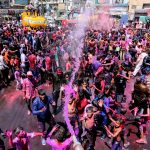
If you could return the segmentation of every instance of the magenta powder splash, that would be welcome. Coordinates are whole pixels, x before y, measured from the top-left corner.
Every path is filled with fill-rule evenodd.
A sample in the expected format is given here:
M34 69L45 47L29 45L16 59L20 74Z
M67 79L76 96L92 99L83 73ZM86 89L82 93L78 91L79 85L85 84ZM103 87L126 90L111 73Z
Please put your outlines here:
M71 135L75 135L74 129L73 128L70 122L69 116L68 113L68 108L70 97L73 91L73 84L75 77L76 74L79 69L80 65L80 59L82 55L82 49L84 45L83 41L84 41L83 39L85 35L85 31L90 24L89 19L94 13L95 11L95 6L87 0L85 7L84 15L86 19L84 19L80 21L78 21L78 23L76 27L76 30L73 31L71 35L73 37L70 44L70 45L75 48L71 51L71 56L74 56L75 61L74 62L74 68L73 72L71 76L71 79L68 85L66 85L65 90L65 100L64 111L63 115L69 130L71 134ZM70 37L69 41L71 39Z
M65 90L65 102L63 115L66 123L71 134L71 135L75 135L74 129L73 128L70 122L69 116L68 113L68 108L70 97L72 93L73 89L73 84L75 77L76 74L79 69L80 65L80 60L82 53L82 48L84 44L83 43L83 36L84 38L86 28L90 25L89 22L89 18L94 15L95 10L96 10L93 2L87 0L85 6L85 10L83 16L87 19L84 19L78 22L78 23L75 30L74 30L70 36L74 37L72 38L68 37L68 38L71 43L70 42L71 47L75 47L76 48L71 51L71 56L74 56L75 61L74 62L74 70L71 76L71 79L68 85L66 85ZM94 21L94 25L97 21L100 24L95 25L98 28L103 29L108 31L109 30L112 28L112 21L108 14L102 13L100 16L99 21L97 20ZM103 10L104 12L108 12L109 10L108 8L104 7ZM103 3L106 1L104 0L99 0ZM103 23L102 21L103 19Z
M88 23L88 19L85 20L79 21L77 25L75 30L73 31L71 36L73 37L72 41L71 42L72 48L73 46L76 48L71 51L71 55L74 56L75 61L74 62L74 68L73 72L71 76L71 79L68 85L66 85L65 90L65 100L64 111L63 115L68 128L70 133L72 134L70 135L75 135L74 129L73 128L70 122L69 116L68 113L68 108L70 97L73 91L73 84L75 77L76 74L79 69L80 65L80 58L82 54L82 48L84 44L83 45L83 40L85 33L85 29L87 28L89 21ZM87 18L90 16L90 9L88 8L86 8L84 14Z
M76 65L73 73L72 74L71 80L70 80L69 84L65 86L65 100L64 111L63 115L65 119L65 121L69 130L69 133L70 131L71 135L75 135L74 129L73 128L70 122L69 116L68 113L68 107L71 94L75 93L74 92L73 87L72 89L73 82L75 78L75 75L78 70L80 65L79 66L79 62L78 64L79 60L77 58L78 62L77 60Z
M66 86L65 89L65 100L64 113L64 117L69 130L71 134L71 135L75 135L75 133L71 124L70 121L68 114L68 106L71 92L70 92L72 89L70 85L70 84Z

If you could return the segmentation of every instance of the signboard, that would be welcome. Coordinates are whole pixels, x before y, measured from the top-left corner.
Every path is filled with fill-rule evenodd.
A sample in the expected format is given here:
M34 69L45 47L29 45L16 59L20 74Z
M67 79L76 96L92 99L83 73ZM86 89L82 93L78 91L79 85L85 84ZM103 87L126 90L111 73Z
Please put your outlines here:
M128 4L129 0L95 0L95 4Z
M29 0L15 0L15 4L20 5L28 5Z
M59 3L58 6L58 10L65 10L65 4L63 3Z
M129 0L113 0L113 4L128 4Z

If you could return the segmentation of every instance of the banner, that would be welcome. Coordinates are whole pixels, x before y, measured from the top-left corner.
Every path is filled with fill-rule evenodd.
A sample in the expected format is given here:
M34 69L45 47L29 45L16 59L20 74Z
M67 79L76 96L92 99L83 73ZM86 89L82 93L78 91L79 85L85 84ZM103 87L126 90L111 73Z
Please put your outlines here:
M122 25L128 23L128 14L124 15L122 15L120 21L121 26Z
M113 3L114 4L128 4L129 0L114 0Z
M15 0L15 4L20 5L28 5L29 4L29 0Z

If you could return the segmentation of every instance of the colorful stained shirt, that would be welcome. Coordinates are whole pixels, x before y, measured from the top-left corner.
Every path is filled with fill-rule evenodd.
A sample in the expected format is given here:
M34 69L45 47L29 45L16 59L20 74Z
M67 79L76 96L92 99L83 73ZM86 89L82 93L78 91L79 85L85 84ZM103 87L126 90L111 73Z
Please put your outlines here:
M21 139L17 137L13 139L13 143L15 144L16 150L30 150L30 140L29 142L30 138L36 137L35 136L35 134L33 133L27 133L26 137L22 138Z
M26 93L25 97L28 99L37 97L36 96L36 90L35 89L36 81L33 79L31 79L31 80L27 78L23 80L23 92L27 92Z
M46 143L52 147L52 150L66 150L69 145L71 145L72 141L72 137L71 137L67 139L63 142L59 143L54 139L52 139L48 138L46 141Z
M45 62L46 70L50 70L51 68L51 58L48 56L45 57Z

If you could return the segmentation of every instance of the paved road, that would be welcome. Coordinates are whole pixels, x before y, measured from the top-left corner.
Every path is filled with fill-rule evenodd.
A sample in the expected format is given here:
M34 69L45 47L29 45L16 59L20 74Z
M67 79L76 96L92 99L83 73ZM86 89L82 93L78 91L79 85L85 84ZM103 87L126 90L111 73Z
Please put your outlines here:
M1 90L0 93L0 126L3 130L12 129L13 129L19 125L24 127L28 132L33 131L38 131L37 126L36 117L30 116L27 115L27 109L26 109L24 101L22 99L22 93L23 92L14 90L14 83L11 84L13 85L9 87L9 88ZM129 150L139 150L150 149L150 144L144 145L140 145L135 143L135 141L137 138L135 134L131 134L130 138L129 136L129 140L131 143L131 147L130 145ZM42 146L41 143L40 138L36 138L31 140L31 150L50 150L50 147L46 146ZM131 92L133 88L134 81L132 80L130 80L127 84L126 93L128 101L128 103L131 99ZM96 150L109 150L109 149L104 143L104 141L101 141L100 138L97 138L96 145ZM61 119L62 121L62 113L61 113L56 116L56 120L60 121ZM44 87L50 95L51 87L45 87L44 85ZM150 137L148 136L147 135L148 143L150 143ZM131 130L136 131L136 130L133 126Z

